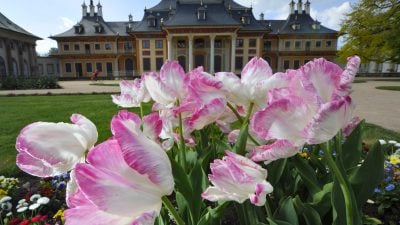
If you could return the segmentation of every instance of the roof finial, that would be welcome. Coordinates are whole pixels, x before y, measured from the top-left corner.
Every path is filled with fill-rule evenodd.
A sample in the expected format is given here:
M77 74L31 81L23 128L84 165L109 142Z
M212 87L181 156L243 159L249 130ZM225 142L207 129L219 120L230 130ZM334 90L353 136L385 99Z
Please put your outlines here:
M203 0L200 0L200 3L202 7L203 5Z

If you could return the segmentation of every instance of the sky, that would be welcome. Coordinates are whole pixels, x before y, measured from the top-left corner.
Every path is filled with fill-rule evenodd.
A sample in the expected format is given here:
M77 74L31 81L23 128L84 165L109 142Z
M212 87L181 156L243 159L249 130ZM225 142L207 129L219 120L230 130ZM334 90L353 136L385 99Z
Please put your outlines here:
M56 42L47 37L64 32L69 29L81 19L82 14L81 7L83 0L17 0L14 1L0 0L0 12L8 18L26 30L43 39L37 42L36 51L40 54L46 54L51 47L56 47ZM319 20L325 26L329 28L338 30L340 27L340 22L345 18L345 14L351 11L351 5L356 4L358 0L310 0L311 4L311 16L315 19ZM128 14L132 14L134 20L142 20L145 7L149 8L157 4L161 0L100 0L103 7L103 16L106 21L128 21ZM236 0L236 2L248 7L252 6L255 17L258 18L260 13L265 13L265 19L286 19L289 13L289 4L290 0ZM97 6L98 0L93 0ZM85 0L88 5L90 0ZM339 46L343 45L341 40Z

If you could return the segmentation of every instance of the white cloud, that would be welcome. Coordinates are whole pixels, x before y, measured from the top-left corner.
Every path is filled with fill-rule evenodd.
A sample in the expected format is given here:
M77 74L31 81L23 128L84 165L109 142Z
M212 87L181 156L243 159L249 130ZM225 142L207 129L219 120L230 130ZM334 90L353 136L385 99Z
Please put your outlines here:
M63 22L59 25L59 29L63 31L67 30L65 29L69 29L71 28L75 25L74 21L66 17L60 17L61 22Z
M336 30L340 29L340 24L345 18L346 14L350 12L351 11L351 7L350 2L347 1L336 7L336 6L329 8L326 9L320 12L311 10L311 15L315 18L319 20L322 24L323 25L332 29L336 29Z
M36 44L37 44L36 49L37 52L41 55L47 54L49 52L50 48L57 47L57 42L53 40L46 38L47 39L37 41Z

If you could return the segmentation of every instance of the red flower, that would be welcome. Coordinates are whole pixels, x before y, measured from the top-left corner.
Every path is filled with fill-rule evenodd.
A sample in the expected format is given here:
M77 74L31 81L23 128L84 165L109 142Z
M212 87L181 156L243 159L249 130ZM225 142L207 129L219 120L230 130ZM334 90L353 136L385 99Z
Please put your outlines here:
M12 218L14 219L10 220L9 225L15 225L19 224L22 220L19 218Z
M19 225L29 225L31 223L30 220L26 220L22 221Z

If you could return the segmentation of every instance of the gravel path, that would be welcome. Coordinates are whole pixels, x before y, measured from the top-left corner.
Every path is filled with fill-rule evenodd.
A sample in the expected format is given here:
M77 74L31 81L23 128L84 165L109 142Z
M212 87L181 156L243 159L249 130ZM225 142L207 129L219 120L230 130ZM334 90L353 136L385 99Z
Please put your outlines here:
M376 124L395 131L400 132L400 92L396 91L378 90L374 88L377 86L400 86L400 82L390 81L369 81L365 83L357 83L353 84L353 88L354 92L351 95L357 106L356 108L355 115L357 115L361 118L365 118L367 122ZM0 95L6 95L13 94L17 95L22 94L45 94L49 92L56 94L73 93L106 93L119 92L119 86L105 86L89 85L94 83L101 84L118 84L120 81L62 81L58 83L63 87L63 89L33 90L0 91Z

